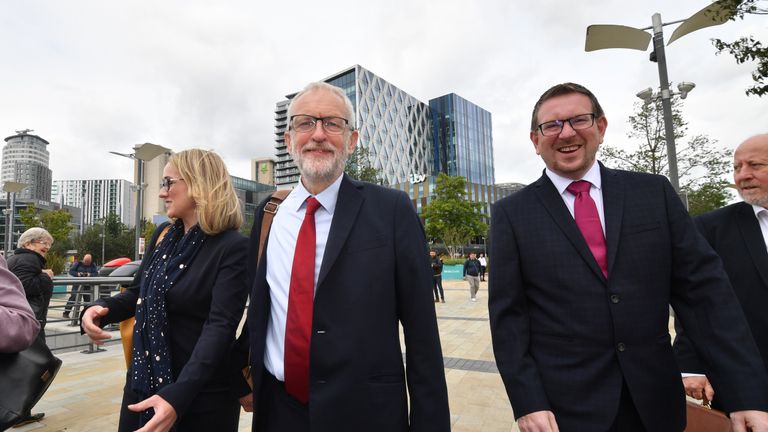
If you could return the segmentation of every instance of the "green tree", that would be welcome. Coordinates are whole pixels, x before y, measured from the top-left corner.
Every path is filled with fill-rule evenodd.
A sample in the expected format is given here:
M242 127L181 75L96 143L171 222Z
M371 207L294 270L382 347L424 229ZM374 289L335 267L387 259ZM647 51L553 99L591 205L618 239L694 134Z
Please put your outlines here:
M696 135L686 141L687 125L681 114L681 100L674 97L672 104L680 188L688 197L689 211L694 215L709 211L723 206L730 198L729 184L725 177L730 171L730 150L716 147L716 142L705 135ZM664 123L660 99L650 103L637 102L635 106L636 112L629 117L630 131L627 136L640 144L631 151L607 144L601 145L601 159L610 166L631 171L644 172L668 176L668 164Z
M742 37L730 43L717 38L711 40L717 50L717 54L727 52L733 56L738 64L749 62L756 62L756 69L751 73L755 84L744 92L748 95L755 95L760 97L768 93L768 46L764 45L752 35ZM723 5L724 14L732 21L739 19L743 20L747 15L768 15L768 0L721 0L717 3Z
M97 223L86 228L83 233L75 237L74 246L78 251L80 256L89 253L93 256L95 261L103 265L107 261L120 257L133 257L135 248L134 241L134 230L129 228L121 222L118 215L111 213ZM104 253L102 258L102 249Z
M481 213L482 204L468 200L465 188L466 184L465 178L460 176L450 176L441 172L436 179L435 196L422 212L426 222L426 233L428 237L435 239L442 239L452 256L454 256L458 248L466 244L471 238L486 235L489 226L485 221L486 217Z
M354 152L348 158L345 168L345 173L355 179L376 184L382 184L378 171L373 166L370 159L370 153L368 149L361 146L358 146Z

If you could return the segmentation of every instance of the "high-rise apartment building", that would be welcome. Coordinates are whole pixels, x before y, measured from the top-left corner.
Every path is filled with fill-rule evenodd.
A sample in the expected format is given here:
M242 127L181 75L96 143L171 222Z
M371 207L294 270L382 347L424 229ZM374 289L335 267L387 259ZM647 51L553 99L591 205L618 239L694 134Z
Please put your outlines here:
M16 198L22 200L36 200L51 201L51 191L52 173L49 167L49 153L47 149L49 142L38 136L30 134L31 129L17 131L17 134L6 138L2 154L2 167L0 173L0 181L5 182L18 182L28 185L23 190L17 193Z
M323 81L343 89L352 102L354 109L354 122L359 134L358 148L367 149L370 162L385 184L395 184L407 181L414 175L430 175L433 168L432 155L433 141L429 106L357 64L327 78ZM297 93L291 93L276 104L275 115L276 152L275 183L278 188L291 188L298 182L299 176L298 170L287 151L283 137L288 122L287 111L290 100Z
M121 179L99 179L95 180L57 180L53 182L52 191L52 201L64 205L82 208L83 226L91 225L98 222L110 214L116 214L122 223L130 227L135 227L135 196L133 192L134 186L131 182Z

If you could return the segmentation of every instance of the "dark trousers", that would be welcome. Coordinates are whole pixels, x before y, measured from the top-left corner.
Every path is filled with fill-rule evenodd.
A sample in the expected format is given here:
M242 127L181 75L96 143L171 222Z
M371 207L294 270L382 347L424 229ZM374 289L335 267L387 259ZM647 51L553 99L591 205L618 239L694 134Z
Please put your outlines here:
M176 421L173 431L180 432L206 432L210 431L237 432L239 427L240 404L235 398L225 391L198 396L188 411ZM120 414L118 432L131 432L140 428L140 414L129 410L128 405L138 403L141 399L130 387L130 381L126 380Z
M435 275L437 276L433 276L433 286L434 296L435 300L440 300L440 299L444 300L444 291L442 285L442 279L441 275Z
M480 266L480 280L483 281L485 280L486 268L486 266Z
M65 312L68 313L71 311L75 303L76 303L78 291L83 287L79 285L73 285L72 290L64 309ZM90 293L85 293L85 291L82 295L82 299L83 303L88 303L91 301L91 297Z
M257 430L261 432L309 432L310 426L308 406L300 402L285 391L284 383L278 380L271 374L265 370L260 390L258 405L259 414L257 421Z
M610 432L646 432L639 414L631 397L631 395L625 382L623 382L619 406L617 415L609 431Z

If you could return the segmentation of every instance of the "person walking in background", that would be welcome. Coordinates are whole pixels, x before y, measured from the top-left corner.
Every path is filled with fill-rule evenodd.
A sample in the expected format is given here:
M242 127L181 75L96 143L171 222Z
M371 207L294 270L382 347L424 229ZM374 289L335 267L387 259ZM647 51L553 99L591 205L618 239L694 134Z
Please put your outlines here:
M93 277L98 276L98 267L93 263L91 254L85 254L82 260L75 263L69 269L69 275L75 277ZM63 314L63 318L68 318L77 298L78 291L83 289L87 290L90 289L79 285L73 285L72 291L65 307ZM91 296L87 293L82 293L82 300L85 304L91 301Z
M476 254L473 252L469 254L469 258L465 262L463 268L463 277L469 284L471 301L475 302L478 290L479 290L479 284L480 280L479 275L481 271L481 266L480 261L476 258Z
M288 126L284 142L300 173L300 181L279 206L268 232L261 233L265 202L258 207L253 226L248 264L253 281L244 342L241 358L249 358L253 380L253 391L243 385L241 403L253 412L253 432L335 432L450 431L450 416L440 341L432 295L432 280L423 228L407 193L352 179L344 174L344 164L358 142L353 106L343 89L321 82L309 84L293 98L287 110ZM267 240L257 268L261 235ZM404 351L400 341L400 325L404 334Z
M685 396L668 329L670 303L688 332L714 384L719 385L734 431L768 431L768 375L719 257L699 233L669 181L663 176L609 169L595 159L609 123L594 94L581 85L566 82L547 89L534 106L529 137L547 167L540 178L515 194L500 200L492 207L491 250L495 262L489 280L489 317L495 359L521 432L574 431L681 432L686 424Z
M435 303L442 301L442 303L445 303L443 286L442 285L442 280L443 262L441 258L437 254L435 250L430 250L430 261L433 274L433 283L434 299Z
M18 247L7 261L8 269L20 280L28 302L41 327L37 337L45 339L45 329L49 304L53 293L53 270L45 268L46 262L45 255L53 244L53 239L46 229L38 227L33 227L24 232L18 240ZM18 426L41 420L45 414L41 413L30 414L27 413L17 425Z
M0 254L0 353L16 353L24 350L30 346L37 336L40 330L40 324L24 294L24 290L20 281L8 268L4 257Z
M478 260L480 264L480 281L485 281L485 278L487 266L487 261L484 253L480 253L478 259Z
M157 228L134 280L127 290L115 296L96 300L82 315L83 330L98 345L111 337L99 327L135 316L132 361L127 376L119 422L119 431L167 431L174 427L180 431L238 431L240 404L230 388L238 371L227 368L238 324L243 315L247 294L246 260L248 240L238 232L243 220L237 195L222 159L212 151L190 149L171 155L164 169L159 196L164 202L171 225L163 224Z
M695 221L699 230L720 257L742 308L762 358L766 371L768 371L768 315L766 311L768 304L768 133L751 137L738 146L734 153L734 183L743 201L696 217ZM706 371L684 327L676 320L677 335L673 346L681 371L686 375L683 380L686 393L693 398L711 401L714 408L720 409L729 402L719 397L719 388L713 388L706 375Z

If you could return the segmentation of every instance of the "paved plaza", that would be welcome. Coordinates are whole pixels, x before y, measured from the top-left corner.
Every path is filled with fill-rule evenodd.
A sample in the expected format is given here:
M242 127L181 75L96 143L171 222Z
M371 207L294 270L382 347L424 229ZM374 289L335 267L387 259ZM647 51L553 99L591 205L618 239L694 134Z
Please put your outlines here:
M482 282L477 302L470 302L466 281L445 281L446 304L435 304L440 330L450 402L452 430L459 432L517 431L505 392L494 363L488 322L487 299L487 282ZM82 354L78 351L58 354L64 364L51 387L34 411L47 413L43 421L10 430L19 432L28 431L73 431L116 430L122 389L125 378L125 367L120 345L108 346L106 352ZM241 431L250 431L250 415L244 413L241 417Z

